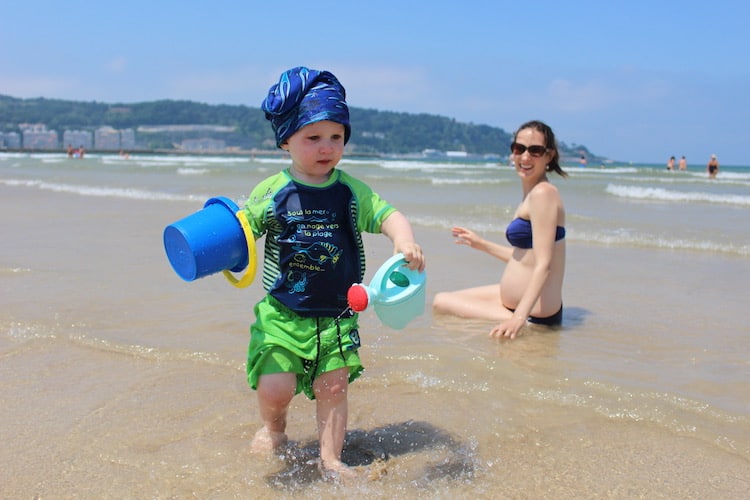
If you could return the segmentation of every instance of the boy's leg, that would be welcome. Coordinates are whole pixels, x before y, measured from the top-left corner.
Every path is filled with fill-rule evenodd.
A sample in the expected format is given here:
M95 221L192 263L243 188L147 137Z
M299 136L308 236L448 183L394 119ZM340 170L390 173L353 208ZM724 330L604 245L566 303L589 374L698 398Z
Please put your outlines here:
M295 394L297 384L296 375L292 373L274 373L261 375L258 380L257 395L260 415L265 426L256 433L251 444L251 450L255 452L267 452L285 444L287 440L285 432L287 420L287 411L290 403Z
M320 374L313 384L317 407L317 420L320 444L321 464L324 471L344 472L348 469L341 461L341 456L346 430L348 414L348 405L347 394L349 374L349 367L343 367L332 371Z

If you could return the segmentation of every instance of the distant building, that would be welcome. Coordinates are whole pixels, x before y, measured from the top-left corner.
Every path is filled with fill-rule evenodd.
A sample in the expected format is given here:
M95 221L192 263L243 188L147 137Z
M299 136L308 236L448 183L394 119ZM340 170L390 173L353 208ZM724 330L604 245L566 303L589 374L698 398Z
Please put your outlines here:
M63 145L66 147L70 145L75 148L82 146L88 150L93 148L92 134L90 131L76 130L66 130L63 134Z
M120 148L124 150L131 150L135 149L136 145L135 136L135 131L130 128L120 130Z
M13 132L9 132L7 133L0 133L0 148L5 149L21 149L21 137L19 133Z
M47 130L46 125L42 124L19 124L22 131L22 145L24 149L39 150L55 150L60 148L57 131L52 130Z
M94 145L95 149L103 151L118 151L121 149L120 132L112 127L99 127L94 134Z

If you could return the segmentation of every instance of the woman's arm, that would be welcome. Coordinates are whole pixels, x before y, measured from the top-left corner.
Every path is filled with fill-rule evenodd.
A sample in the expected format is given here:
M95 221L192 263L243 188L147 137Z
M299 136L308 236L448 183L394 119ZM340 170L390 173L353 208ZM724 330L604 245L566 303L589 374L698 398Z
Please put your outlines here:
M486 240L471 230L462 227L456 226L452 228L452 236L456 238L455 243L465 245L484 252L505 262L509 261L512 255L513 249L509 246L503 245Z

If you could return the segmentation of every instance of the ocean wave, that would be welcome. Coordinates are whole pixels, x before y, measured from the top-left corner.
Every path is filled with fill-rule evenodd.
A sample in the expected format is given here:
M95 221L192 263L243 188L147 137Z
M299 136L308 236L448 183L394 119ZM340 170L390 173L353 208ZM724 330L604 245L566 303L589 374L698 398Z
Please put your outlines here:
M204 175L210 172L210 170L205 168L193 168L184 167L176 169L179 175Z
M57 332L49 326L40 324L16 322L14 321L9 323L4 324L0 327L0 331L9 339L15 342L24 342L37 339L57 338Z
M633 167L626 167L622 166L616 167L606 167L602 168L592 167L577 167L563 166L564 170L569 173L581 174L602 175L629 174L638 173L640 169Z
M509 179L505 179L493 178L489 179L480 177L474 178L431 178L430 181L432 185L482 185L508 183L512 181Z
M28 153L12 152L4 152L0 153L0 161L6 160L9 159L14 159L25 158L29 157Z
M117 155L107 155L99 158L100 163L107 165L113 165L122 166L131 165L143 168L171 168L175 167L180 168L185 167L202 168L238 164L246 164L251 160L243 157L225 156L175 155L140 155L128 157L124 157Z
M31 269L27 268L9 267L0 267L0 276L5 275L23 274L30 273Z
M409 219L412 224L416 226L434 229L441 229L449 231L455 226L469 227L476 232L482 234L491 239L499 240L504 237L505 226L499 227L495 221L481 221L482 218L472 217L452 217L430 216L411 215Z
M217 353L197 351L179 350L155 347L136 344L119 343L109 340L80 333L72 333L67 338L73 343L101 351L111 353L126 354L143 359L161 362L168 361L187 361L218 366L223 366L242 370L245 366L237 366L235 361L224 359Z
M340 160L338 165L354 165L358 166L365 165L377 165L379 162L379 160L374 158L372 159L359 159L347 158L345 157ZM289 162L288 158L286 161Z
M252 161L256 163L267 164L289 164L289 159L285 157L281 157L267 158L256 157Z
M741 180L750 181L750 172L741 172L722 170L713 181L734 180ZM707 175L704 173L699 174L703 177Z
M457 380L454 378L447 379L437 375L432 375L426 374L420 370L400 373L391 372L388 383L392 384L400 378L405 382L415 386L423 390L431 389L438 390L448 393L453 392L467 394L480 393L489 391L489 384L485 381L472 381L467 377L463 380Z
M663 188L618 185L614 184L609 184L606 189L606 193L623 198L642 200L665 201L690 202L701 202L750 206L750 196L745 195L727 194L720 194L705 192L697 192L670 190Z
M135 160L140 161L162 162L167 161L174 164L178 163L205 164L221 164L236 163L240 162L245 163L250 161L248 157L229 156L175 155L140 155L131 157L127 161L131 161Z
M507 165L500 165L495 162L477 162L465 163L445 161L407 160L397 160L381 160L373 162L384 169L406 171L414 170L423 171L443 171L447 170L454 171L459 169L463 172L465 170L486 170L503 166L509 168Z
M658 235L644 233L634 234L625 230L619 230L612 232L598 232L570 230L566 236L567 240L597 245L631 247L708 252L712 254L721 254L750 257L750 245L744 245L706 240L693 240L681 238L670 238Z
M689 435L712 443L722 449L747 457L748 449L741 440L743 429L747 427L749 421L746 417L728 412L704 402L668 392L629 389L618 385L592 380L585 380L582 385L549 389L530 388L525 395L529 399L564 407L585 408L610 420L640 422L648 422L663 428L677 435Z
M0 179L0 184L12 187L28 187L55 192L75 194L83 196L102 197L121 198L141 200L162 201L188 201L203 200L211 197L210 196L200 195L180 195L169 193L154 191L150 191L132 188L115 188L100 186L91 186L51 183L39 180Z
M13 342L21 344L29 341L40 340L62 341L103 352L123 354L143 359L161 362L166 361L185 361L244 370L244 365L237 365L237 361L222 358L218 353L210 352L173 349L117 342L80 332L88 327L84 324L58 325L15 322L0 325L0 332Z

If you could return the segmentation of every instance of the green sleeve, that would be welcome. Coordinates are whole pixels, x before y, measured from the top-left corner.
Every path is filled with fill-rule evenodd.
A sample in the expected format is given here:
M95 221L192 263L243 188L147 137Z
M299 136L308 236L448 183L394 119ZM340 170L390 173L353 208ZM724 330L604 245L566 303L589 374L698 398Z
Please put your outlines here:
M289 179L281 172L260 182L252 191L244 206L244 211L246 215L256 239L265 234L268 228L268 212L270 208L275 194Z
M357 179L342 171L341 174L341 181L349 185L353 192L357 201L358 206L357 217L357 227L360 232L376 233L380 233L382 224L389 215L396 211L396 208L384 200L365 183Z

